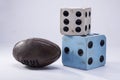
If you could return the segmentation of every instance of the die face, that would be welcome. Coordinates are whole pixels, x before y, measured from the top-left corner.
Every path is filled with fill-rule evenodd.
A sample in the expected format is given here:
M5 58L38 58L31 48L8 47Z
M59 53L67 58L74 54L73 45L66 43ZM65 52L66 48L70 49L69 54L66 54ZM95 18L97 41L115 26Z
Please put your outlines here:
M106 37L103 35L92 35L88 37L87 40L87 69L91 69L99 67L105 65L106 61Z
M92 9L88 8L86 9L85 10L85 31L87 31L87 33L90 33L91 29L91 10Z
M63 37L62 46L62 61L63 65L76 68L85 69L87 68L86 62L87 58L87 54L85 54L86 52L86 43L85 39L81 37L71 36L65 36Z
M65 66L73 67L76 68L83 69L87 70L99 67L105 65L106 59L106 37L103 35L93 34L89 34L91 35L83 36L64 36L62 40L62 61ZM64 48L67 48L65 47L69 48L69 50ZM66 52L69 52L67 55Z
M88 26L86 29L86 25L89 25L91 21L91 17L88 16L87 18L85 14L87 11L88 15L90 11L90 13L91 14L90 10L91 12L91 9L89 8L85 9L81 9L77 8L76 9L64 8L65 9L61 9L60 14L60 30L61 34L68 35L85 35L89 34L90 30L89 28L88 30Z

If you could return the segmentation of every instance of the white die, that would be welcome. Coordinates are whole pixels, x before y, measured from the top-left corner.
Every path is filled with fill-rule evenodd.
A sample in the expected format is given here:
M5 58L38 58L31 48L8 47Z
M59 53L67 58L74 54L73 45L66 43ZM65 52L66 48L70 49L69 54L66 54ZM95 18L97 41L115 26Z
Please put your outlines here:
M74 9L68 8L62 8L60 12L60 30L61 34L66 35L86 35L90 33L91 27L91 8L87 8L83 9L79 8L72 8Z

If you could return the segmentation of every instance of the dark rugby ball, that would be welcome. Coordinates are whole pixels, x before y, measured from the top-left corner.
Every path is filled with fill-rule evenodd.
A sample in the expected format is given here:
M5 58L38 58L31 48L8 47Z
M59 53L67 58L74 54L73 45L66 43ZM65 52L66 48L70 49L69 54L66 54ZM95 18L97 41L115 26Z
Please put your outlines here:
M23 40L17 43L16 44L13 49L13 55L15 59L23 64L24 64L31 67L43 67L48 65L54 62L59 58L61 54L61 50L60 50L59 46L52 42L44 39L38 38L33 38L29 39Z

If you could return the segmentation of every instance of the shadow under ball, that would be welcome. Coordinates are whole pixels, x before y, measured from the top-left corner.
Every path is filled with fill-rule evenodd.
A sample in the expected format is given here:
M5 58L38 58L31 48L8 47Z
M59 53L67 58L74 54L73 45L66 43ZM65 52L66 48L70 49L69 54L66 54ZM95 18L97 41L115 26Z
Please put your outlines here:
M20 41L17 43L15 45L13 49L13 55L15 59L23 64L24 64L31 67L43 67L48 65L54 62L59 58L61 54L61 50L60 50L59 46L52 42L44 39L38 38L30 38L32 39L28 39Z

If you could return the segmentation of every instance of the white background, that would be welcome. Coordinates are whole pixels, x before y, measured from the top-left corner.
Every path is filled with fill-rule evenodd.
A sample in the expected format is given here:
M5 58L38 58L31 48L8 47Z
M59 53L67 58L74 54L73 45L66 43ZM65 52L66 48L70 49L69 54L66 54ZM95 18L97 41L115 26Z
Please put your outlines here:
M15 79L16 80L24 80L28 79L34 80L32 79L41 80L41 79L45 80L48 78L43 76L48 76L49 80L53 80L55 75L56 79L63 79L61 80L68 79L74 79L74 78L82 80L88 79L90 78L95 80L96 79L107 79L111 80L116 79L120 80L119 75L120 77L120 60L119 58L120 54L119 48L120 50L120 35L119 37L120 31L120 0L0 0L0 63L1 61L0 67L1 65L0 72L0 80L7 80L7 79L11 80ZM37 70L33 70L26 68L13 59L12 54L12 49L15 43L21 40L28 38L36 37L48 39L48 40L52 41L57 44L61 47L62 36L60 33L60 8L68 8L68 7L72 8L76 7L78 8L82 8L91 7L92 9L92 28L91 32L94 33L98 33L105 34L107 38L107 63L105 67L100 68L88 71L83 71L81 70L68 68L63 66L60 59L55 63L54 63L49 67L50 69ZM88 78L84 77L87 76Z

